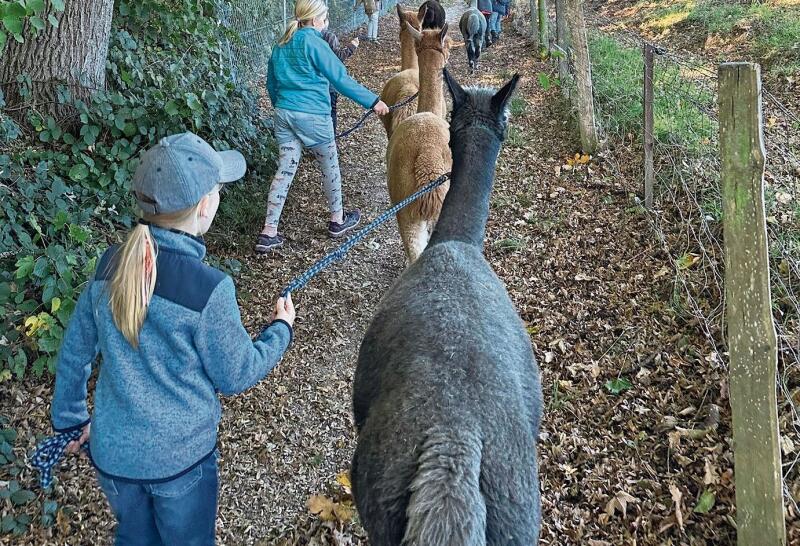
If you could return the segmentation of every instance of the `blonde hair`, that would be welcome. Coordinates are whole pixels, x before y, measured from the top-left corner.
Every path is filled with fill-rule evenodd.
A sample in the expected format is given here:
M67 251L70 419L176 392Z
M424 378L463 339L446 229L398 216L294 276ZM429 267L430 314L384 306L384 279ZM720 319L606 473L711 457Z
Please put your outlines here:
M307 26L309 22L316 18L322 18L327 14L328 8L323 0L297 0L295 7L295 17L288 25L282 37L277 43L282 46L289 42L297 31L302 26Z
M200 203L192 207L172 213L148 215L143 216L144 223L140 222L128 235L126 240L115 256L115 270L109 284L109 292L110 308L115 325L134 348L138 348L140 331L145 320L149 304L154 292L157 272L156 268L157 246L153 240L149 224L153 224L165 228L173 228L184 225L197 216Z

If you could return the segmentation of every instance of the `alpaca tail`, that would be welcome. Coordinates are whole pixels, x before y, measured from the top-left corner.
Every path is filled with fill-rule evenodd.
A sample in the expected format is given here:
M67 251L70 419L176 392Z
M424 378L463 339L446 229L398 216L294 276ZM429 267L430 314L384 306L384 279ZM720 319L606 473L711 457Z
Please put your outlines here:
M402 546L486 546L486 506L480 490L479 478L480 474L482 441L472 433L457 434L451 430L430 432L417 459L417 470L410 487L411 495L406 513L408 519Z

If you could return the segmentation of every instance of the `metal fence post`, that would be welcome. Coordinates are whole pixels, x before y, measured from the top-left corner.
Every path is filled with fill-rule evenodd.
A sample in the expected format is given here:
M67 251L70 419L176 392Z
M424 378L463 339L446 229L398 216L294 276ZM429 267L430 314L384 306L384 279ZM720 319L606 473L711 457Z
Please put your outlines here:
M653 100L653 85L654 53L655 49L650 43L645 43L643 50L644 56L644 87L643 91L644 131L644 168L645 172L644 185L644 193L645 207L652 210L653 200L654 174L654 160L653 156L654 146L654 137L653 133L654 123Z

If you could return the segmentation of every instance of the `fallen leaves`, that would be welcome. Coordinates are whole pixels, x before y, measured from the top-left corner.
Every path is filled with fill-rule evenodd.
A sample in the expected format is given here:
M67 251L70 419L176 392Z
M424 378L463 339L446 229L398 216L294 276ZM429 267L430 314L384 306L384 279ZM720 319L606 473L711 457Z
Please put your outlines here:
M343 523L347 523L351 521L355 513L355 509L353 505L352 501L339 502L335 502L331 499L322 495L313 495L308 500L307 505L310 512L324 521L337 521Z
M682 508L682 493L678 487L674 484L670 484L669 487L670 494L672 498L675 512L675 517L679 526L682 532L684 530L684 526Z

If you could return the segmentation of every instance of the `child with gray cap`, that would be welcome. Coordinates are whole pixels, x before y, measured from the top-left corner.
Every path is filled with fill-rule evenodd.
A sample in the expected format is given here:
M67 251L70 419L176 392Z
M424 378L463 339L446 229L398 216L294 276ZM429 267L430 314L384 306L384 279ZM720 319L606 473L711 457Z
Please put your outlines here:
M295 312L290 296L278 300L272 322L253 341L242 324L232 278L202 262L206 247L201 237L209 228L218 209L220 185L240 180L247 169L243 156L237 151L218 152L195 134L185 133L164 138L144 154L133 180L133 190L144 215L122 244L113 246L101 258L95 275L82 292L69 323L57 361L56 383L51 412L53 427L59 433L83 429L81 437L66 448L74 453L88 440L91 459L98 472L99 482L117 519L116 544L135 545L169 544L204 545L214 544L218 484L216 441L221 408L217 393L232 396L258 383L280 360L292 341ZM98 354L102 360L95 388L91 432L87 401L87 383Z

